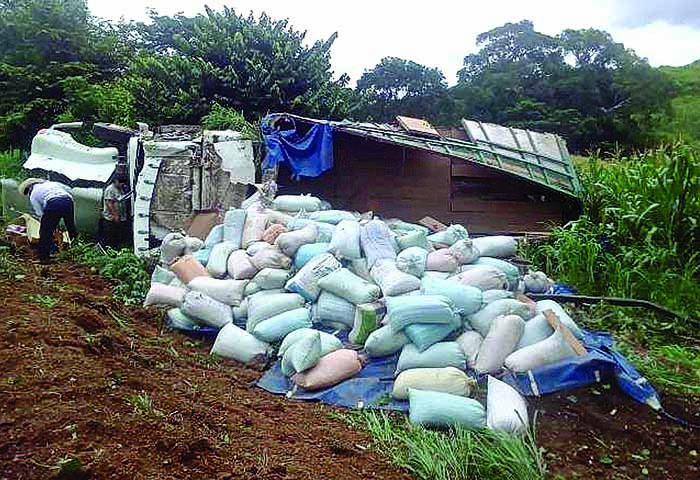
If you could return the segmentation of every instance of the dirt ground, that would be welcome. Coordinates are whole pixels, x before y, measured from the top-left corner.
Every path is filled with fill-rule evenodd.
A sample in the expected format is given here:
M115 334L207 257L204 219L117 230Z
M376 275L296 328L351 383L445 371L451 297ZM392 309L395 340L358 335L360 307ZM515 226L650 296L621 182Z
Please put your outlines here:
M406 479L410 476L367 448L372 439L332 416L332 408L271 395L253 386L263 368L250 368L231 361L212 362L207 343L161 329L161 314L155 309L127 309L110 299L108 285L87 270L60 264L45 267L26 261L25 270L0 284L0 480L38 478L279 479ZM546 397L530 404L539 410L538 437L552 478L700 478L700 435L662 418L613 389L598 388ZM697 401L666 397L667 408L675 414L700 424L700 407ZM65 466L61 475L60 465L72 459L76 472Z

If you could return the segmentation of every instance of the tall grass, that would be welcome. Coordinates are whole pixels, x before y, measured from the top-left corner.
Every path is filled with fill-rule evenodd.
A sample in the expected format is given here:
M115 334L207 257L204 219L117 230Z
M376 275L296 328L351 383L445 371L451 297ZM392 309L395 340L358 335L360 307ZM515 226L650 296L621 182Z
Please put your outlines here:
M23 180L27 175L25 171L22 168L24 157L23 153L19 150L8 150L10 151L0 152L0 178L13 178L17 180Z
M544 478L547 469L532 434L521 437L498 433L488 430L477 431L458 429L447 432L432 431L410 425L404 417L394 418L383 412L371 411L363 411L344 415L344 419L358 428L369 431L373 438L372 448L391 459L394 463L410 471L416 478L430 480L465 480L476 479L531 480Z
M584 190L584 215L576 221L554 229L550 242L526 248L526 255L555 278L572 284L585 294L612 295L650 300L687 315L691 320L700 318L700 174L700 151L688 144L654 150L634 157L615 157L605 160L593 156L579 168ZM676 333L696 336L697 322L675 322Z
M554 229L550 240L544 243L526 245L523 253L553 278L574 285L582 294L616 296L649 300L686 315L684 320L605 306L591 310L588 317L589 327L611 330L627 343L625 351L653 382L668 389L688 394L700 394L700 377L697 372L700 361L698 350L700 318L700 148L689 145L678 144L630 157L613 156L605 159L595 156L577 165L584 189L583 214L578 220Z

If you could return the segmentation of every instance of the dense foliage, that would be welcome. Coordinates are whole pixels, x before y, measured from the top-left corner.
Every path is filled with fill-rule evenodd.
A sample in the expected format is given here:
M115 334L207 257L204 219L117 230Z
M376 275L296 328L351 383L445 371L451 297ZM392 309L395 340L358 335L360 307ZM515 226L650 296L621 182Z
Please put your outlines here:
M349 77L331 70L330 55L336 35L309 43L305 33L294 29L286 20L241 15L230 7L193 16L164 16L152 11L149 23L112 23L92 17L84 0L0 0L0 149L27 148L35 131L58 121L107 121L131 127L139 120L152 125L231 121L237 115L254 124L268 112L287 111L322 118L390 121L399 114L426 118L437 124L456 124L462 117L561 133L574 150L615 147L634 149L677 137L678 131L697 131L697 69L655 69L606 33L598 30L567 30L554 37L537 32L530 21L504 25L477 36L479 51L466 57L456 85L450 88L441 71L404 59L388 57L362 75L355 90L349 87ZM674 90L680 95L671 103Z

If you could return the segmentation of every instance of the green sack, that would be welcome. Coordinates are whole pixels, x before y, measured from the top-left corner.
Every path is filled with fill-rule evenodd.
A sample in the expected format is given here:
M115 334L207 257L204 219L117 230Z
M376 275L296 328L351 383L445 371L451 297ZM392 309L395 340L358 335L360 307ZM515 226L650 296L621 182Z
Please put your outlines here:
M486 427L486 411L482 404L473 399L447 393L410 389L408 390L409 404L409 421L415 425L437 428L460 427L470 429L480 429Z

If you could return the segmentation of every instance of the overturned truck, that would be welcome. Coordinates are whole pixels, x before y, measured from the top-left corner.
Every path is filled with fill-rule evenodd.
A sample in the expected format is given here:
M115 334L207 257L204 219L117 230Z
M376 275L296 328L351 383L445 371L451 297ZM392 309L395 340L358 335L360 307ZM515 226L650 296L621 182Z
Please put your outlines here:
M96 236L102 208L103 191L116 175L127 178L130 191L129 202L133 220L133 243L136 254L142 255L159 246L161 240L170 231L183 229L194 213L223 210L239 205L247 193L248 185L255 181L254 147L252 141L233 131L207 131L195 126L163 126L152 132L142 123L138 131L108 124L95 124L92 133L106 147L90 147L77 142L71 134L84 127L81 123L55 125L50 128L39 131L33 140L30 154L23 167L34 176L60 182L71 187L76 207L76 224L79 231L89 236ZM25 213L31 213L29 202L18 190L18 181L2 178L2 207L6 217L13 218Z

